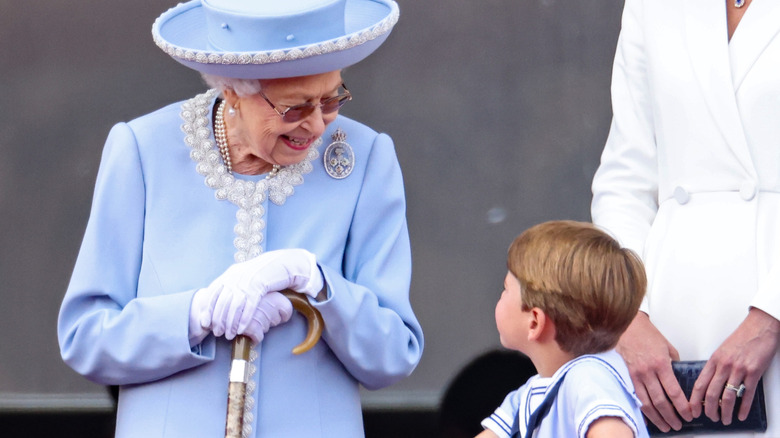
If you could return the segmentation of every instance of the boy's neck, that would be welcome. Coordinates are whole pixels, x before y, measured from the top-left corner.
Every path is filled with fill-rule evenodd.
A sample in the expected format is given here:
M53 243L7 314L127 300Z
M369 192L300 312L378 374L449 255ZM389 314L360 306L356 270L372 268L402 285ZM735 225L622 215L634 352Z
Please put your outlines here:
M527 354L536 367L538 374L542 377L552 377L555 372L568 362L577 357L570 353L564 351L559 347L557 343L553 342L552 345L547 344L539 346L532 354Z

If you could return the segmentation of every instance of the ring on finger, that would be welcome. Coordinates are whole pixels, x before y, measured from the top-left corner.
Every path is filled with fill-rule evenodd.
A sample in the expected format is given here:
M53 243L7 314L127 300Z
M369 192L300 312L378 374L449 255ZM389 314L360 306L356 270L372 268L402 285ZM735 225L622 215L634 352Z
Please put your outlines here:
M738 386L733 385L729 383L726 383L725 388L725 389L734 391L736 393L736 397L738 398L742 397L744 393L746 388L744 384L745 383L742 383Z
M718 406L721 406L722 405L722 401L720 398L718 401ZM703 400L702 399L701 404L704 406L706 403L707 402Z

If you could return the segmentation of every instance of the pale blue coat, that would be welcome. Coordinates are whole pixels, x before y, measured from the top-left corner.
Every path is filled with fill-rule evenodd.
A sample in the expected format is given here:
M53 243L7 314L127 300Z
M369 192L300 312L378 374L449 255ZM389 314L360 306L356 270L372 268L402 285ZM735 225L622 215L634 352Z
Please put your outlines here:
M234 262L234 230L237 207L228 201L215 199L214 189L206 186L183 140L181 102L132 121L115 125L108 136L98 175L91 214L74 272L60 311L58 331L62 357L75 370L98 384L121 385L116 437L224 437L230 342L210 336L191 350L188 337L189 306L195 290L206 286ZM359 385L372 389L388 386L411 374L421 357L424 337L409 302L411 263L402 177L391 138L340 115L327 129L312 169L283 205L264 202L266 226L262 249L305 248L316 255L328 286L328 300L315 304L326 322L323 338L313 350L295 357L290 350L305 338L306 320L296 313L288 323L272 328L258 348L255 400L248 437L363 437ZM335 179L326 174L321 157L333 131L340 126L357 156L353 173L345 179ZM208 121L213 103L207 105ZM264 176L242 177L258 180Z

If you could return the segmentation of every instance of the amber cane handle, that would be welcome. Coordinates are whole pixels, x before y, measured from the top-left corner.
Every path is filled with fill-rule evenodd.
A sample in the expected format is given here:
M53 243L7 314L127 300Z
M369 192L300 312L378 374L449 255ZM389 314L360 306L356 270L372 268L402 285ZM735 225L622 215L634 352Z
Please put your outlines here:
M293 308L303 315L308 320L308 328L307 335L303 342L293 348L292 352L297 355L305 352L313 348L320 339L324 326L324 321L319 311L313 307L304 294L287 289L280 292L291 301Z
M251 347L251 340L247 336L239 335L234 340L232 344L231 363L229 379L227 413L225 433L225 438L239 438L242 436L244 408L245 404L246 389L249 378L249 359Z

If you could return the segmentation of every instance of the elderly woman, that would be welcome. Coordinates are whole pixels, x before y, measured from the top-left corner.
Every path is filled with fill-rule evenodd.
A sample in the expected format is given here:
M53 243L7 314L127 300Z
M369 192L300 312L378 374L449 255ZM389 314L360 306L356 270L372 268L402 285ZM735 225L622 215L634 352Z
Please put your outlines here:
M410 255L402 177L391 139L337 113L352 98L340 71L371 54L386 38L398 18L398 7L392 0L303 0L242 2L234 0L196 0L173 7L158 18L152 29L156 43L176 60L202 73L212 90L113 128L108 136L97 179L91 214L74 272L59 315L58 333L63 358L74 370L97 383L120 386L116 437L215 437L224 435L232 337L242 335L253 339L243 433L246 437L363 437L359 385L376 390L410 375L421 357L424 336L409 303ZM300 291L321 314L325 325L321 341L302 356L290 353L306 334L306 321L278 291L285 289Z

